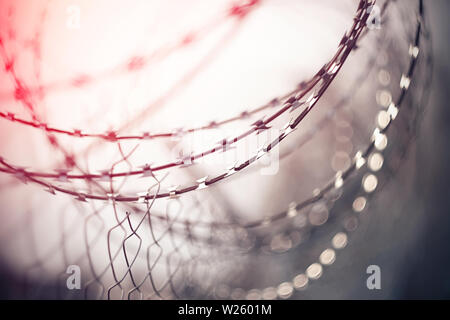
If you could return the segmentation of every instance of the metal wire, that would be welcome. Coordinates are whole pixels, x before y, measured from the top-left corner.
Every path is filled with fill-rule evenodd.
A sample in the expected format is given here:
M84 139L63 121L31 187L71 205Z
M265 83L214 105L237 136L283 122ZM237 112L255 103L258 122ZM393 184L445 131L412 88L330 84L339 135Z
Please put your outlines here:
M66 278L65 267L73 264L83 266L83 272L89 274L83 282L83 297L101 299L153 299L205 297L212 298L288 298L305 289L308 283L320 278L324 267L333 264L337 251L346 247L351 231L356 229L359 220L357 216L400 166L399 155L404 156L416 128L420 111L425 102L414 97L427 92L429 63L426 53L429 47L422 0L416 10L410 4L382 2L382 28L375 33L365 30L375 1L360 0L351 26L342 39L334 56L309 80L304 81L295 89L259 107L245 111L236 116L189 129L138 135L120 135L114 131L96 134L77 130L72 131L50 126L39 118L36 112L38 106L27 100L28 93L19 97L33 119L29 121L12 113L0 111L0 117L12 123L40 129L46 134L50 146L65 156L67 168L54 172L25 169L0 157L1 171L27 184L44 188L59 199L65 194L70 196L58 212L57 241L50 246L40 246L41 241L33 230L36 224L47 224L47 213L37 214L32 210L10 231L30 225L30 232L24 232L35 256L24 263L23 274L34 282L27 292L41 298L49 284L39 287L36 283L37 276L45 283L42 274L49 274L48 282L56 282L56 295L60 298L71 298L76 292L66 290L60 283ZM309 186L314 191L308 196L298 196L281 210L273 209L271 214L258 215L258 219L243 219L233 211L232 206L218 205L223 199L216 201L212 186L233 183L238 176L249 176L259 159L292 140L293 144L281 158L286 162L293 158L307 155L306 144L316 147L322 133L342 111L358 113L352 100L360 89L363 96L369 91L371 97L381 94L392 98L376 103L384 108L376 112L376 124L367 142L363 134L353 138L356 149L345 169L340 170L320 188ZM156 166L144 164L139 170L132 160L138 146L125 151L121 140L152 140L162 138L178 138L199 131L211 129L242 120L267 110L272 110L233 138L224 138L210 149ZM209 155L229 152L232 146L254 135L262 135L272 126L279 126L279 135L269 140L250 157L217 175L198 178L195 169L197 161ZM102 142L114 142L120 157L110 168L97 174L82 168L78 156L72 154L58 139L59 135L81 138L100 138ZM337 89L334 98L331 84L342 83L341 68L352 61L351 53L363 56L367 64L358 78L354 74L355 85L346 91ZM299 138L297 129L314 107L320 103L324 104L316 109L332 108L317 123ZM378 85L371 83L378 77L380 52L389 57L389 81L379 80L390 92L373 89ZM193 183L166 189L163 183L176 167L182 170ZM250 1L232 6L227 16L244 18L257 5L263 6L265 2ZM143 192L121 195L124 187L133 183L129 179L136 176L144 177L148 186ZM411 31L409 26L415 24L413 38L404 40L402 32L397 32L395 19L402 13L409 17L399 20L404 23L406 38ZM24 83L9 65L4 53L5 68L18 88ZM373 107L364 108L362 127L372 123ZM375 42L380 51L369 59L366 54ZM267 261L267 277L262 277L257 265ZM0 239L10 239L16 231L0 232ZM352 125L355 132L367 132L355 121ZM280 194L275 187L271 194L273 204ZM78 181L86 184L83 191L74 185ZM408 52L404 51L399 39L407 44ZM281 117L287 115L290 119L284 125ZM392 85L397 74L401 74L396 85ZM412 10L418 15L410 22ZM366 98L367 106L375 104ZM274 267L284 261L283 268ZM69 173L74 168L81 173ZM157 174L165 169L166 175ZM2 51L6 48L2 39ZM293 274L292 280L285 279Z

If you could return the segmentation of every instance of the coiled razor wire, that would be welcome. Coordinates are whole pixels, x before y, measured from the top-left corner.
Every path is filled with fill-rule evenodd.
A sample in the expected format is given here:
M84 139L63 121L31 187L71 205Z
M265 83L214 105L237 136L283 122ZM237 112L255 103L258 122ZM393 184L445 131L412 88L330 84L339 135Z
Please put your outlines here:
M24 276L25 293L32 297L54 296L64 298L82 297L90 299L163 299L194 298L269 299L299 297L332 265L362 220L361 215L401 167L409 146L414 138L427 96L431 77L430 38L424 19L424 1L378 1L362 0L357 3L352 25L342 38L334 55L311 78L302 81L292 89L260 106L248 109L226 119L215 119L203 125L158 132L128 133L134 122L123 123L120 129L99 133L81 129L69 130L46 122L39 115L35 96L53 90L63 90L70 84L82 88L90 84L96 76L81 75L63 82L29 88L17 73L15 62L8 53L8 39L2 37L0 42L5 74L9 75L15 89L10 96L23 105L29 117L16 114L15 110L0 110L0 119L20 128L29 128L43 132L50 149L63 155L64 161L56 167L46 170L21 167L2 153L0 172L15 179L6 182L2 189L17 187L17 181L48 191L48 199L65 199L54 203L58 216L49 218L34 210L31 196L24 217L0 231L1 240L10 241L17 236L28 247L30 256L21 263L19 275ZM267 204L268 211L248 217L233 208L233 196L228 200L218 196L217 187L227 183L234 189L242 187L240 180L254 181L251 177L260 166L260 160L278 148L282 150L279 156L282 177L265 195L248 194ZM238 122L242 127L236 135L219 139L214 145L156 165L149 155L148 164L133 163L133 155L139 149L152 147L138 145L126 150L122 143L149 140L179 140L198 132L208 135L209 131ZM163 60L174 51L201 40L220 22L232 19L238 27L259 7L265 5L264 1L253 0L233 3L223 16L199 31L188 32L178 42L148 56L137 56L105 73L106 77L125 72L133 72L156 60ZM252 154L219 173L197 176L202 159L215 154L229 153L253 135L267 138ZM93 156L89 148L79 154L71 153L62 139L75 143L94 138L94 145L113 145L121 157L108 168L95 173L82 165L84 157ZM82 291L71 291L66 288L67 266L80 266L83 273ZM317 177L295 169L308 164L314 152L320 154L323 171L317 163ZM169 186L166 181L176 175L175 170L186 172L187 182ZM42 241L42 230L51 235L57 241ZM133 119L140 122L148 115L145 109ZM301 125L314 116L313 108L317 113L314 123ZM264 134L273 129L278 129L276 137ZM146 185L142 190L134 191L135 186ZM38 27L35 42L40 40Z

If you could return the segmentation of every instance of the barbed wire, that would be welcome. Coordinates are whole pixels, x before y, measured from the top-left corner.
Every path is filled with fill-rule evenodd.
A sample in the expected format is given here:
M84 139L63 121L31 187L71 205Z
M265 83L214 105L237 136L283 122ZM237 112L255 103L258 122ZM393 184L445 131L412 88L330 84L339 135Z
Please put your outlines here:
M109 169L97 174L81 170L76 155L72 160L82 174L70 174L66 169L55 174L28 170L0 158L0 170L24 182L39 185L53 194L62 193L69 195L69 202L58 213L60 237L53 246L34 249L35 256L31 263L24 267L26 278L34 279L33 274L44 272L61 255L60 264L65 267L73 263L84 267L88 281L83 284L84 298L126 299L203 297L230 298L289 298L320 277L325 268L333 264L338 251L346 247L350 234L358 225L358 214L366 208L369 202L382 188L383 179L388 182L400 164L384 154L392 138L397 149L407 148L416 124L409 125L409 121L416 121L423 102L413 100L412 95L420 91L427 92L422 86L430 85L424 74L418 73L417 68L422 67L429 71L424 51L429 47L420 42L424 34L423 4L420 0L414 39L409 41L407 71L401 74L396 88L389 89L389 96L396 94L388 103L378 103L383 108L375 114L377 124L368 143L362 137L363 147L358 146L347 169L336 170L336 175L320 188L314 190L312 196L300 197L282 210L250 220L240 220L227 207L215 206L203 210L204 197L212 196L210 185L242 176L245 168L255 168L254 164L264 155L269 153L293 132L315 105L320 101L350 54L359 46L365 46L358 39L372 33L364 31L374 2L361 0L352 27L343 38L336 54L313 78L316 82L310 87L303 87L278 100L280 108L273 114L253 123L248 136L238 135L233 139L225 139L208 152L228 152L231 144L244 139L250 135L265 132L273 121L284 113L295 114L287 124L281 126L280 135L269 141L253 156L212 178L207 176L186 187L174 187L165 192L162 183L173 172L169 170L161 177L154 172L181 167L189 178L197 176L192 165L207 153L192 155L166 168L145 165L137 171L130 159L137 146L125 152L119 140L127 139L114 133L108 139L104 133L95 137L116 143L120 158ZM299 151L322 131L341 108L346 109L352 102L350 97L360 89L357 84L369 82L375 60L380 58L379 53L393 51L393 65L403 57L394 54L399 43L388 39L388 14L395 18L394 7L403 8L399 3L384 1L382 8L383 15L382 30L376 37L378 52L371 52L359 77L355 77L354 85L337 92L344 95L337 103L327 103L329 112L298 140L292 139L293 145L280 158L306 153ZM286 279L286 274L297 274L292 280L277 283L277 276L266 278L273 284L253 286L250 277L240 285L235 285L258 258L283 261L280 254L296 255L304 255L305 268L294 263L286 265L282 278ZM136 195L121 195L123 187L130 184L129 177L142 175L151 181L145 191ZM60 287L67 275L63 269L56 278L57 297L71 298L73 293ZM87 184L84 192L57 185L46 180L55 178L58 182L73 184L76 179ZM18 221L17 226L33 226L44 217L27 213L25 221ZM74 208L76 212L72 226L81 229L81 236L65 224ZM37 125L36 121L30 121L26 126L38 127L48 134L55 128ZM77 254L70 245L82 239L84 249ZM39 246L40 241L29 231L29 244ZM64 146L49 140L51 146L65 154ZM33 289L35 296L41 296L42 292L35 283ZM388 136L394 126L399 126L393 138ZM10 239L13 234L0 232L0 237ZM14 122L19 122L15 116L1 113ZM343 201L346 210L334 204L339 200ZM343 222L344 227L336 232L336 224ZM129 171L115 171L116 167L127 167ZM328 213L326 218L320 217L322 208ZM331 243L316 240L331 237ZM419 87L411 93L411 87L415 84ZM249 8L258 2L249 1ZM140 140L143 136L128 136ZM404 131L404 135L399 135L397 131ZM273 198L278 197L274 189ZM391 38L396 40L394 31Z
M241 170L255 162L290 134L313 108L335 77L355 45L362 30L363 30L368 17L367 9L372 2L364 2L359 5L354 24L348 33L342 38L339 49L331 61L324 66L315 76L313 83L306 87L307 91L291 97L281 109L264 120L260 120L254 123L252 128L230 140L224 139L220 145L182 160L153 167L144 164L143 169L126 172L95 174L69 174L64 172L56 174L50 173L34 172L15 168L2 159L0 161L8 170L2 170L8 173L13 172L31 181L45 186L53 192L57 191L72 195L83 201L87 199L104 200L111 200L108 197L88 194L85 195L43 182L33 177L52 178L61 181L72 179L93 179L97 178L104 179L137 175L149 176L158 171L192 163L208 155L225 150L235 143L253 133L267 130L270 123L288 110L292 111L303 106L305 107L298 116L294 118L283 128L279 137L260 150L258 154L222 174L210 179L201 179L196 184L180 189L175 189L155 196L159 198L172 197L212 185ZM147 200L153 196L147 196L143 199L128 196L123 197L113 196L115 201L127 202ZM310 97L305 98L305 95L320 83L321 84Z

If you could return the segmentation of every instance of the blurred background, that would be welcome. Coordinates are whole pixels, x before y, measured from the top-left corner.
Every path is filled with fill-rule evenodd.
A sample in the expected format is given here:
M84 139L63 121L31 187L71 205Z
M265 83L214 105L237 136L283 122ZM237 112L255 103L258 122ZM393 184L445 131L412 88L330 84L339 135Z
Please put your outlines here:
M426 16L432 33L433 81L430 88L429 99L423 118L419 124L419 133L408 152L408 156L393 180L383 190L379 200L370 209L370 215L366 217L367 222L354 233L346 249L342 251L330 270L326 270L320 280L313 284L304 292L296 292L292 298L299 299L450 299L450 218L449 214L450 200L450 152L449 148L450 128L447 124L450 120L450 111L448 107L450 93L448 89L450 61L449 43L450 23L447 16L450 11L450 2L445 0L425 0ZM0 298L7 299L29 297L24 291L22 280L15 275L14 265L5 260L0 259ZM382 277L382 290L368 290L366 286L367 273L366 268L370 265L380 265ZM280 69L289 76L274 75L271 88L275 92L293 80L287 61L277 61L284 66ZM254 198L235 206L237 211L258 205L263 208L264 201ZM322 61L334 47L337 38L330 38L320 52L322 56L315 60ZM256 101L246 95L244 86L241 92L237 91L235 98L250 105ZM255 92L261 90L258 84L267 82L260 69L249 67L252 72L261 72L254 84ZM46 290L45 285L34 298L53 298L52 287ZM306 66L299 64L298 68L307 74L321 65ZM317 49L313 46L304 50L305 57L313 57ZM335 28L345 25L346 18L341 20L328 28ZM269 59L275 57L281 53L274 50L267 53ZM226 70L226 63L223 69L213 69L212 74L219 78L220 70ZM266 10L258 18L269 18L270 11ZM276 72L270 66L265 66L264 72ZM173 121L183 121L183 116L181 112ZM296 50L302 50L300 42L296 44ZM206 119L211 118L207 111L203 115ZM240 44L245 46L245 35ZM208 105L208 101L203 101L203 108ZM250 53L247 60L254 60ZM259 27L251 24L255 30ZM124 50L124 56L130 53ZM2 247L9 246L3 242ZM184 22L189 25L193 21ZM264 44L264 36L260 40ZM207 90L215 90L212 86ZM255 59L256 66L260 63ZM309 41L306 35L304 41ZM135 49L131 46L131 53ZM392 215L392 219L385 218Z
M404 207L406 220L420 213L424 213L424 233L418 237L413 248L405 255L402 265L397 271L398 275L395 282L396 290L386 298L427 299L433 299L450 298L450 251L448 247L450 240L450 217L448 208L450 204L450 187L448 183L450 176L450 150L448 142L450 133L449 123L450 117L450 111L448 104L450 97L448 88L449 84L450 59L449 44L450 26L447 14L450 9L450 3L444 0L432 1L425 1L433 39L434 75L430 98L417 143L417 165L415 187L415 192L410 195L409 203ZM386 262L396 257L396 253L392 252L382 253Z
M381 211L392 210L402 213L401 218L393 221L393 225L385 229L387 233L381 238L377 224L372 224L362 233L358 234L358 241L368 241L367 247L355 248L359 258L352 261L350 255L336 262L337 265L345 266L344 260L351 261L351 267L347 279L351 279L351 272L365 269L368 265L375 264L380 265L384 277L382 281L382 290L374 290L370 291L365 288L365 274L356 282L360 284L354 291L340 294L323 290L321 296L325 298L374 299L450 299L450 213L449 209L450 203L450 150L449 146L450 132L450 110L448 102L450 98L449 84L450 68L450 54L449 47L450 25L448 17L450 2L443 0L425 0L428 21L432 34L434 70L430 97L415 146L411 151L407 162L416 164L411 167L403 169L403 173L390 189L396 199L404 198L403 204L398 208L390 202L376 209ZM339 287L345 285L338 279L332 279L333 275L325 274L323 280L330 278ZM411 192L403 192L412 181L414 186ZM413 181L404 176L414 176Z
M450 68L450 54L449 47L450 25L448 17L450 2L443 0L425 0L426 14L432 35L434 69L430 97L415 145L410 152L405 166L389 189L392 199L402 199L400 206L395 205L393 201L386 202L375 209L367 228L356 235L357 239L350 244L352 252L336 261L335 267L347 270L341 275L346 281L327 273L322 278L324 284L334 284L334 290L327 290L323 287L312 289L317 290L313 296L328 299L450 299L450 213L449 209L450 203L450 150L449 146L450 132L450 110L448 102L450 98L449 84ZM382 273L382 290L367 290L365 283L367 266L372 264L379 265ZM401 213L390 225L384 225L384 234L380 236L379 225L386 223L373 218L377 212L390 211L394 214ZM338 288L345 288L349 278L355 280L354 290L347 292ZM355 279L354 274L361 274L360 279ZM367 243L358 247L355 243ZM358 259L350 258L356 254ZM409 185L414 185L411 191Z

